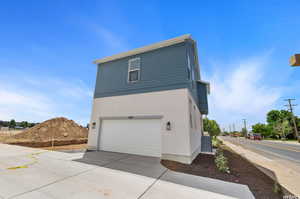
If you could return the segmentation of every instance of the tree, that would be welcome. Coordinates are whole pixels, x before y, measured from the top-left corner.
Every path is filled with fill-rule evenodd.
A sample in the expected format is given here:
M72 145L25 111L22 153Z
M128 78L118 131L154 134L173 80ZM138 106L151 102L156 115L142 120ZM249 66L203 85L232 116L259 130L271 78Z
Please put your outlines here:
M287 134L291 132L292 130L291 126L288 120L286 119L284 119L276 122L274 128L275 126L274 130L275 129L278 135L280 135L281 138L285 138Z
M26 128L28 127L28 122L26 121L22 121L20 124L21 127Z
M262 124L263 123L258 123L254 125L252 125L252 132L255 133L259 133L265 137L269 137L271 135L272 131L272 129L270 125Z
M9 123L9 128L15 128L16 127L16 123L14 119L12 119Z
M279 110L272 110L268 112L267 115L267 122L271 125L272 125L281 119L281 114Z
M267 121L269 125L271 128L271 136L276 137L280 136L281 137L283 136L282 131L284 130L281 128L291 128L291 127L293 124L293 119L292 121L293 116L292 113L286 110L272 110L268 112L267 117ZM292 132L295 130L291 129L291 133ZM285 127L282 126L284 125ZM285 134L284 137L286 136Z
M36 125L36 124L40 124L38 123L28 123L28 127L30 128Z
M213 136L217 136L219 135L221 131L219 126L215 120L209 120L208 118L204 118L203 123L204 131L208 132L210 136L215 137Z

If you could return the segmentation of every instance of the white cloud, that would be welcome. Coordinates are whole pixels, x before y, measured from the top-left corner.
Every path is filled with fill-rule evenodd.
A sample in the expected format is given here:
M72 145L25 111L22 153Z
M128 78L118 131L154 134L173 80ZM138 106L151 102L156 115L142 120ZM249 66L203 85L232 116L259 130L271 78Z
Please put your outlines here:
M231 124L235 123L237 130L241 127L243 118L248 119L249 123L260 122L264 122L266 113L275 106L276 101L280 98L282 92L281 88L274 87L270 85L264 80L267 75L264 70L268 63L268 56L261 57L254 58L244 61L228 65L232 70L225 72L215 72L213 76L209 78L212 92L209 98L210 112L210 116L218 121L222 125L220 126L227 128Z
M25 120L39 122L55 117L61 116L68 117L82 124L86 124L88 122L90 111L90 106L92 99L92 90L81 80L64 80L57 78L34 77L30 76L22 77L15 75L14 78L9 79L7 78L1 78L0 85L0 120L6 120L15 119L19 121Z
M27 113L29 119L37 121L39 117L40 118L44 118L48 117L52 114L52 110L53 106L48 98L38 93L30 92L29 91L25 92L21 90L16 90L6 89L0 86L0 116L1 120L9 120L14 118L17 119L27 119L23 116Z

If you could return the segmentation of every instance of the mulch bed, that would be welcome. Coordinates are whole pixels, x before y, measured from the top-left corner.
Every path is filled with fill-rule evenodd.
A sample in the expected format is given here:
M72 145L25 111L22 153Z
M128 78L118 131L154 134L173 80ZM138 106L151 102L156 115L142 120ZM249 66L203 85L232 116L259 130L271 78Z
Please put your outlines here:
M225 146L222 146L223 150L224 156L228 158L228 162L230 170L230 174L220 172L217 169L214 162L214 156L205 154L199 154L196 158L191 165L184 164L173 161L166 160L162 160L163 165L171 170L184 173L201 176L213 178L218 179L225 181L243 184L248 185L251 191L257 199L283 199L283 193L273 193L274 185L274 181L268 176L258 169L251 163Z

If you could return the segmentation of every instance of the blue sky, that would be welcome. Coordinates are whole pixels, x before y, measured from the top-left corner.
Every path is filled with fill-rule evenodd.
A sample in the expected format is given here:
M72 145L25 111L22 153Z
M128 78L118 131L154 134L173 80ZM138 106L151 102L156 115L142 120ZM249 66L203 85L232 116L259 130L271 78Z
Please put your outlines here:
M300 53L300 0L283 1L279 0L251 1L246 0L194 1L103 1L98 0L80 1L73 0L17 1L2 1L0 8L0 70L0 119L5 120L13 118L17 120L41 121L57 116L65 116L83 124L88 123L96 74L96 67L91 61L99 58L184 34L189 33L197 40L202 79L210 81L212 89L209 97L210 117L217 120L224 128L233 123L239 128L243 118L247 118L250 125L256 122L264 122L266 112L273 108L284 108L284 99L290 97L296 98L296 103L300 104L300 69L288 67L289 57L296 52ZM295 110L297 115L300 115L300 105Z

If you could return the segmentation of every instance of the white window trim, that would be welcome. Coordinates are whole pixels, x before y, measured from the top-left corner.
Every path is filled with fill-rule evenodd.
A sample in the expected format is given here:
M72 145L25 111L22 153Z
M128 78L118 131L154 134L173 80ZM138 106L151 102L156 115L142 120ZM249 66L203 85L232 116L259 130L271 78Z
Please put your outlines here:
M141 69L140 71L141 64L140 57L136 57L136 58L129 59L128 62L128 75L127 82L130 83L134 83L140 81L140 75ZM139 60L139 62L140 64L138 69L130 69L130 64L133 60L134 62L135 60ZM132 81L130 81L130 72L135 72L133 71L138 71L138 80Z

